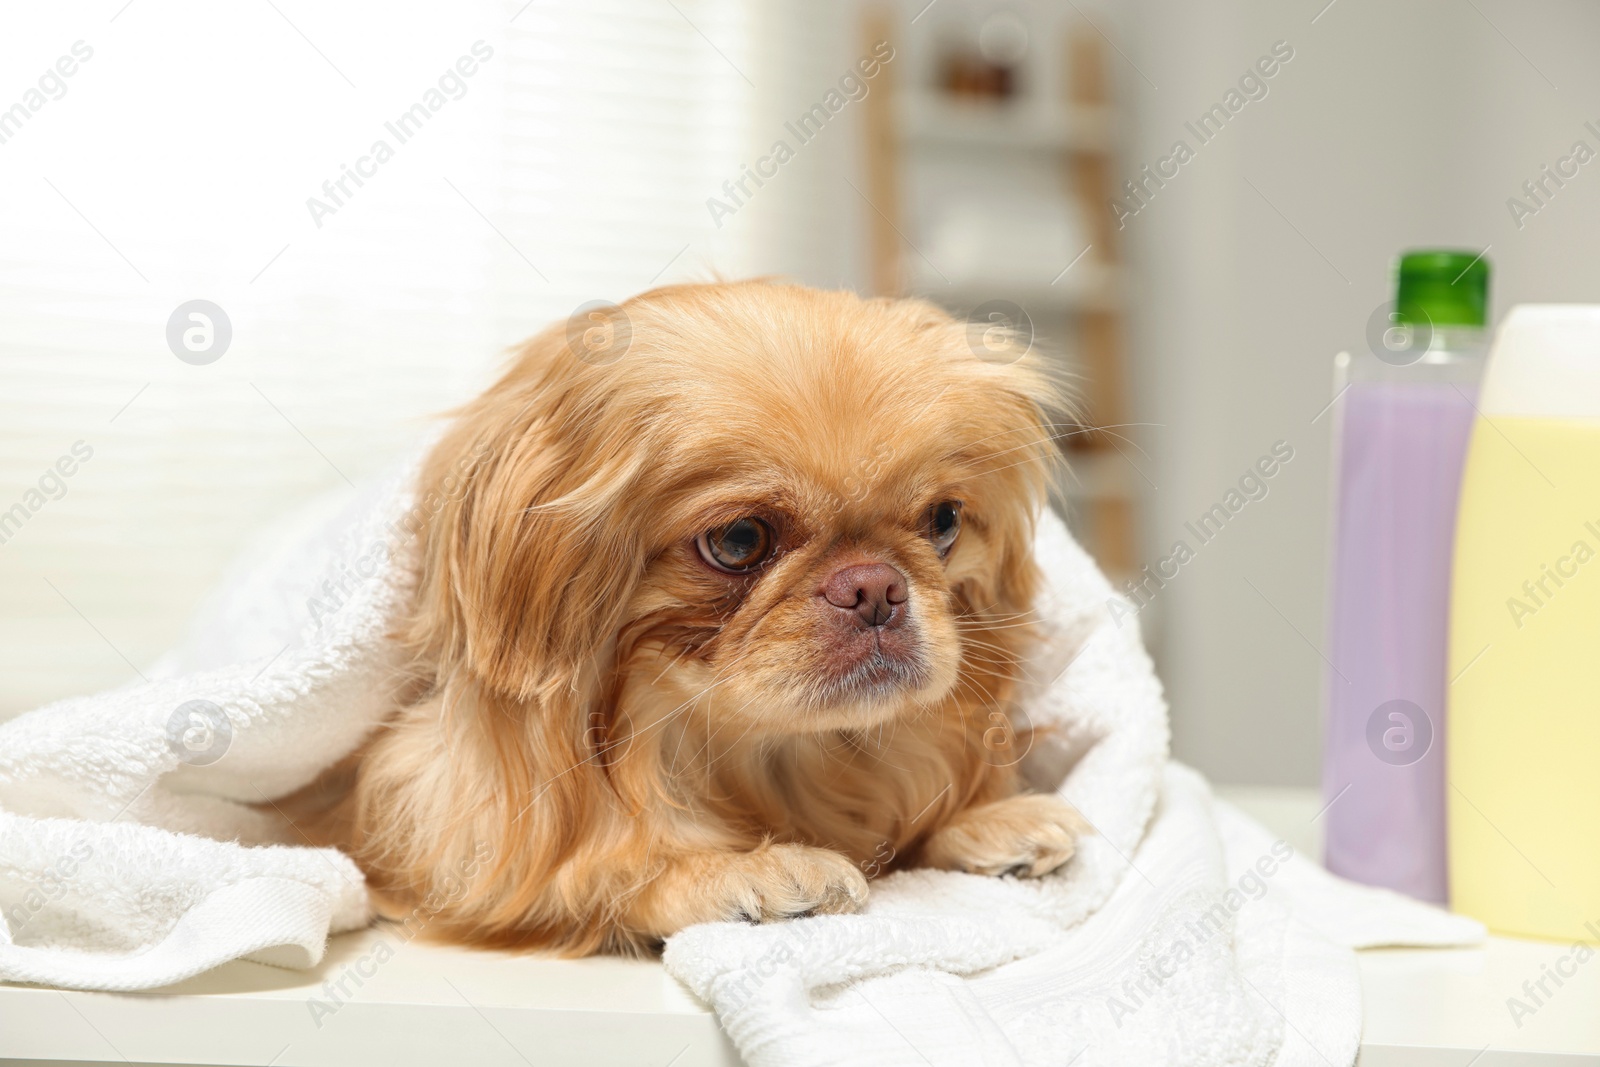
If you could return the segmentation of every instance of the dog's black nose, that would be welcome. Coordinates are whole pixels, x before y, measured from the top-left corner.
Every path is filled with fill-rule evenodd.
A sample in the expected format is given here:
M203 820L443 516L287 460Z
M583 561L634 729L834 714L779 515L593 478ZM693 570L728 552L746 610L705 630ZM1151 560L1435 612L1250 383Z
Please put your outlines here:
M835 608L853 613L858 625L865 627L898 626L905 615L904 604L907 598L907 585L904 576L892 566L882 563L849 565L833 573L822 585L820 593Z

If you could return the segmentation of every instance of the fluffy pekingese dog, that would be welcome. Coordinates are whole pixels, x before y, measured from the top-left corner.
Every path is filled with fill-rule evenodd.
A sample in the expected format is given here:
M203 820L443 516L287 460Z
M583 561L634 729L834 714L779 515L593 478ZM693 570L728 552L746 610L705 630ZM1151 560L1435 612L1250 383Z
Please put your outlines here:
M630 335L597 358L560 325L528 342L501 380L462 411L425 466L422 491L463 472L420 537L420 585L398 635L415 657L419 692L362 752L344 812L345 841L381 896L404 911L426 901L434 924L460 941L549 947L571 954L646 950L690 923L858 910L868 897L868 875L906 865L1038 877L1068 861L1083 822L1062 800L1020 792L1009 726L1039 578L1030 543L1052 463L1054 394L1031 356L978 359L965 324L927 304L755 282L667 287L629 300L611 326Z

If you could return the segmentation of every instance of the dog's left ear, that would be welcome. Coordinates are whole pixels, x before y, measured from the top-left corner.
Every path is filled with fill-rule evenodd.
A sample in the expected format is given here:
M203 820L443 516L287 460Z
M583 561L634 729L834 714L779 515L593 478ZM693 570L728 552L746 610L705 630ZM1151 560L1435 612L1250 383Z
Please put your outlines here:
M604 661L626 604L645 568L632 489L645 463L634 442L607 423L606 398L593 375L571 366L564 333L551 330L530 341L502 382L465 408L430 460L423 484L443 499L428 528L412 643L444 662L464 665L492 689L514 698L556 706L593 691L595 663ZM443 492L443 482L454 474L461 479L456 493Z
M1028 613L1042 578L1033 554L1037 520L1049 503L1051 489L1065 469L1064 454L1057 444L1063 427L1077 422L1068 386L1030 344L1011 361L995 363L979 359L968 361L975 392L968 407L980 427L975 454L967 458L985 484L984 519L995 550L992 587L983 592L986 609L1000 615Z

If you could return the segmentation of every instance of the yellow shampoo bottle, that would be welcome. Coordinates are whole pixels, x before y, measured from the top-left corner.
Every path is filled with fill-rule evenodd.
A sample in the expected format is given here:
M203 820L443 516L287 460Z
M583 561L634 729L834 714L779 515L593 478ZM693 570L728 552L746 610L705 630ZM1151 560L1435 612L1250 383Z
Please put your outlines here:
M1463 477L1453 569L1447 733L1448 833L1451 904L1497 932L1562 940L1595 940L1600 929L1600 305L1522 305L1512 309L1498 331L1487 365Z

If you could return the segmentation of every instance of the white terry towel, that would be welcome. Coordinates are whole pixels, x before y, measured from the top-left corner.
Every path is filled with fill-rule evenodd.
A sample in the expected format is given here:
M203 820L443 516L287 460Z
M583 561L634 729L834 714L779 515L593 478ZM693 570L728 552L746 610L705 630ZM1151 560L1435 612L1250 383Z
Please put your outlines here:
M351 751L391 708L395 676L385 628L410 587L411 571L388 560L404 558L411 468L361 495L324 503L261 537L197 621L190 639L134 683L99 695L61 701L0 724L0 978L75 988L129 990L169 985L239 956L301 968L320 962L329 933L361 928L373 918L363 876L349 859L335 850L310 848L269 802L309 783L326 766Z
M1360 986L1354 948L1382 945L1456 945L1482 939L1479 925L1389 892L1340 882L1226 803L1213 801L1201 776L1177 763L1166 766L1155 817L1111 897L1083 922L1063 928L1047 917L1073 892L1068 875L1035 883L928 872L897 873L877 885L864 915L811 917L781 926L710 924L687 929L667 943L667 967L712 1004L750 1066L926 1064L931 1066L1268 1065L1291 1067L1354 1064L1361 1030Z
M1042 728L1022 767L1039 788L1059 789L1096 827L1067 868L1039 881L910 870L875 882L866 913L760 926L729 923L690 928L668 942L666 966L712 1005L752 1066L857 1063L1239 1063L1353 1062L1361 1020L1352 946L1368 943L1449 944L1481 939L1481 927L1392 895L1338 883L1302 857L1281 861L1261 828L1211 799L1195 773L1167 764L1166 706L1135 627L1110 621L1111 588L1054 515L1045 515L1035 546L1049 585L1038 607L1053 636L1032 664L1022 727ZM200 617L192 637L137 684L40 708L0 727L0 978L77 988L138 990L172 983L239 956L301 968L320 961L327 934L364 926L372 914L360 872L338 851L308 848L271 804L353 750L393 704L396 674L385 632L413 584L409 529L435 502L413 500L414 462L380 487L266 534Z

